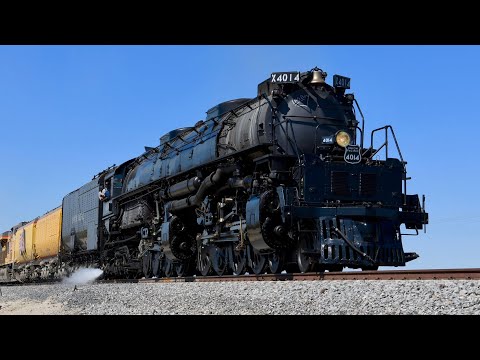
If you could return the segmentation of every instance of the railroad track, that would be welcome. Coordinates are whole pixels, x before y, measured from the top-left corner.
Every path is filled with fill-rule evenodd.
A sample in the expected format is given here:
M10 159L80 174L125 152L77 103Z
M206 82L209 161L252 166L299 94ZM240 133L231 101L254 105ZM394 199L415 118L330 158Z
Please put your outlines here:
M371 271L356 271L313 273L302 274L298 273L250 275L232 276L234 275L216 276L210 276L206 277L202 276L177 277L150 279L123 279L97 280L96 283L159 283L182 282L211 282L234 281L302 281L325 280L480 280L480 268L469 268L465 269L441 269L393 270ZM24 283L0 283L0 286L39 285L44 285L62 282L59 280Z
M480 268L472 268L470 269L439 269L417 270L394 270L372 271L353 271L339 272L309 273L305 274L299 273L249 275L233 276L229 275L221 276L211 276L207 277L199 276L150 279L128 279L98 280L99 283L153 283L176 282L210 282L233 281L287 281L292 280L296 281L321 280L480 280Z

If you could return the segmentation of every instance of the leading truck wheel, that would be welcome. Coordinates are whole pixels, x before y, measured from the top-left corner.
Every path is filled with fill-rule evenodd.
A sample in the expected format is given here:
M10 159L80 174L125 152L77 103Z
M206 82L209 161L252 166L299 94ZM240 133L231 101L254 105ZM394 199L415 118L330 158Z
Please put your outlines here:
M313 249L313 239L312 235L308 234L301 234L299 242L296 251L296 257L298 268L301 273L305 273L311 271L313 266L310 257L307 253Z

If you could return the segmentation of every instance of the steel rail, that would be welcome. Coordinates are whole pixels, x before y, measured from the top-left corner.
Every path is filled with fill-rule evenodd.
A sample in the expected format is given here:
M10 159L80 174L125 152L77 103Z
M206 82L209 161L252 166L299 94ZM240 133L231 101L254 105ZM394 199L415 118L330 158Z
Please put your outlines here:
M480 268L465 268L463 269L431 269L397 270L365 271L360 271L301 273L269 274L253 275L255 274L235 276L231 275L217 276L198 276L137 279L104 279L94 281L98 284L119 283L161 283L184 282L213 282L236 281L305 281L328 280L480 280ZM0 283L0 287L5 286L43 285L55 283L61 283L60 279L55 280L34 282L14 283Z
M98 280L99 283L152 283L185 282L211 282L234 281L286 281L291 280L298 281L321 280L480 280L480 268L472 268L468 269L429 269L407 270L358 271L336 272L312 273L263 274L259 275L245 275L235 276L231 275L217 276L200 276L178 277L151 279L124 279Z

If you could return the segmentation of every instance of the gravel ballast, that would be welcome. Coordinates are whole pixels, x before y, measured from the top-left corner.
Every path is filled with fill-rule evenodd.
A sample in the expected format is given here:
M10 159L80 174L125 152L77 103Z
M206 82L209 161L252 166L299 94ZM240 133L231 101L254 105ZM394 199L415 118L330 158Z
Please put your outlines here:
M385 280L369 281L333 280L335 281L296 281L248 282L174 283L105 284L77 285L77 289L71 284L30 285L26 286L1 286L0 307L0 314L199 314L453 314L480 314L480 281L455 280L389 281Z

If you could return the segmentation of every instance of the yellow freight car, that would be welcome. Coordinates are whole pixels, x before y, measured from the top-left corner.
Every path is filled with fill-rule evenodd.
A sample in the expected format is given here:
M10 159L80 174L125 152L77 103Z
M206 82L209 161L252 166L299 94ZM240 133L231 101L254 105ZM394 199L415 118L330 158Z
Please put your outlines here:
M9 241L11 237L11 233L12 232L8 231L1 234L0 235L0 282L4 281L9 279L8 275L8 271L5 265L6 265L7 261L9 245Z
M7 254L6 252L5 265L7 265L13 263L14 259L13 252L14 246L12 234L12 231L9 231L9 235L6 246L8 246L6 248Z
M14 229L12 236L13 248L13 261L15 264L22 265L27 263L35 259L34 238L34 230L35 220L27 223L27 224Z
M58 207L37 219L34 226L34 239L35 259L42 260L57 256L60 248L62 220L62 208Z
M22 222L13 227L10 231L3 233L1 237L2 253L0 257L4 260L0 264L0 282L8 282L12 279L14 279L13 267L15 262L15 252L16 242L22 239L22 248L25 247L25 235L24 228L30 223ZM21 228L22 232L16 232ZM31 233L27 228L27 234ZM13 237L15 233L18 237ZM16 245L19 247L21 245ZM23 267L25 265L20 265Z
M10 238L10 232L8 231L1 234L0 235L0 266L5 265L6 261L7 253L8 252L7 249L8 241Z
M8 278L9 277L22 281L30 279L49 278L56 272L58 264L58 256L60 248L62 221L62 208L59 207L27 223L23 223L16 226L12 229L12 233L7 252L4 263L9 270L4 270L9 274L0 274L0 278Z

